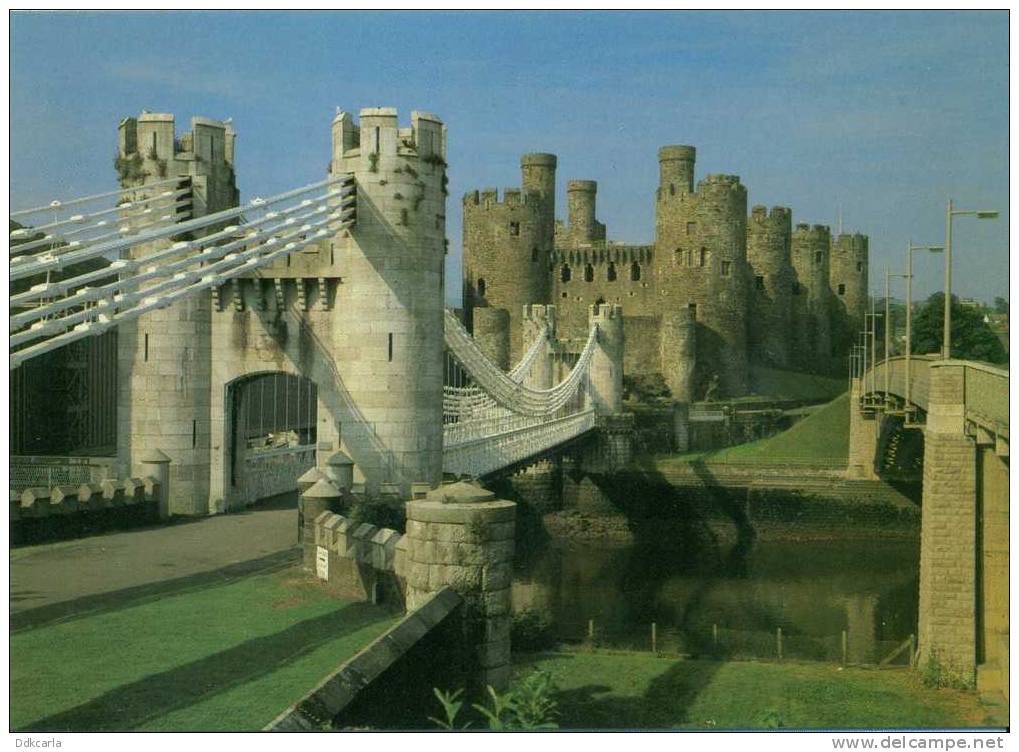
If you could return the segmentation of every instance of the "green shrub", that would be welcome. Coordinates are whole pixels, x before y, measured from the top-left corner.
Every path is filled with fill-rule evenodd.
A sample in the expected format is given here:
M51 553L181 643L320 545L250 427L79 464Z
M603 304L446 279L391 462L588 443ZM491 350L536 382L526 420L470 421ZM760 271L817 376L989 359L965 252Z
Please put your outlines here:
M662 374L656 373L629 375L623 375L624 398L632 398L644 403L658 403L668 401L672 396Z
M937 688L972 689L974 685L973 678L943 663L938 651L934 649L921 669L920 675L922 683L928 687Z
M532 609L526 609L513 614L511 626L511 643L515 651L526 652L536 652L546 650L554 646L557 642L551 620L539 611Z
M368 523L381 528L388 528L403 533L406 526L405 510L402 504L394 504L378 497L356 497L350 508L348 515L351 520L356 523Z
M538 670L514 683L509 690L501 694L491 686L487 687L488 696L485 704L475 704L471 706L484 720L490 730L549 730L559 728L554 719L558 714L558 703L553 699L557 690L551 673ZM473 720L458 726L458 718L463 707L462 689L454 692L444 692L436 688L432 690L442 706L444 718L429 717L439 727L448 730L460 730L470 728Z

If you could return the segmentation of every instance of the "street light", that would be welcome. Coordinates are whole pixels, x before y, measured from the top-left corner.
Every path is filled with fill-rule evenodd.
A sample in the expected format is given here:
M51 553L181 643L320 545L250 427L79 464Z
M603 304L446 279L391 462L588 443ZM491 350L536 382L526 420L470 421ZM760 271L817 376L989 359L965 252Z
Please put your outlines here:
M940 246L922 245L913 245L910 239L907 245L907 268L905 276L906 282L906 371L905 394L905 409L909 411L911 388L911 353L912 349L911 338L911 315L912 309L911 286L913 262L913 252L917 250L924 250L934 253L941 252L945 249Z
M888 404L890 389L890 367L888 362L890 353L891 317L890 300L890 281L892 277L908 279L908 276L904 274L892 274L886 265L885 286L885 296L884 303L885 307L884 320L884 391L886 404Z
M952 221L955 216L968 215L975 216L979 219L990 219L997 218L999 212L992 210L959 210L954 208L953 201L949 199L946 211L945 251L944 316L943 346L942 353L943 359L951 359L951 315L952 247Z
M873 394L876 390L876 375L875 371L876 365L876 320L884 315L875 312L876 303L874 296L870 296L871 306L871 311L865 314L865 319L869 319L870 354L871 374L871 386L870 393ZM865 335L869 333L865 331ZM865 330L867 329L865 324ZM864 341L866 342L866 336Z

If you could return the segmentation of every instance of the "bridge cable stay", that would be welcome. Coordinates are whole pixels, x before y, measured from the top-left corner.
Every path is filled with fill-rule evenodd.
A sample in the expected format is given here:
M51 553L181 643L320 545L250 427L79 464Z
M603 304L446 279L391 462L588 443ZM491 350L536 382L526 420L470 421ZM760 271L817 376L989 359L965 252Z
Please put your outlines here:
M104 332L110 327L204 290L217 287L238 276L244 275L354 224L354 187L352 175L342 175L267 199L256 199L243 206L157 229L80 252L72 250L62 258L54 258L57 267L69 264L65 256L90 257L114 252L122 254L137 246L208 228L215 232L195 240L181 241L132 259L122 257L104 269L95 270L57 282L38 285L17 297L18 305L35 304L11 316L10 367L79 339ZM320 189L327 190L292 206L266 210ZM88 287L87 283L117 275L121 278L97 287ZM242 224L222 226L231 220L237 220Z

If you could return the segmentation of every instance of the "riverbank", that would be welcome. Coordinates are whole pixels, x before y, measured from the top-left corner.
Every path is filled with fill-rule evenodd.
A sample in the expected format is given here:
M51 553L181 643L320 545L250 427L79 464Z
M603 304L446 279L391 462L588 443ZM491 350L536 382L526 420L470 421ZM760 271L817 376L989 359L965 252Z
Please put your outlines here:
M872 729L877 728L1001 728L1008 720L994 717L994 710L983 705L975 692L923 687L915 673L902 669L843 668L829 664L815 663L736 661L729 662L660 657L647 654L594 651L575 651L515 655L515 673L522 677L535 670L549 671L557 685L558 723L563 729L686 729L690 730L808 728Z

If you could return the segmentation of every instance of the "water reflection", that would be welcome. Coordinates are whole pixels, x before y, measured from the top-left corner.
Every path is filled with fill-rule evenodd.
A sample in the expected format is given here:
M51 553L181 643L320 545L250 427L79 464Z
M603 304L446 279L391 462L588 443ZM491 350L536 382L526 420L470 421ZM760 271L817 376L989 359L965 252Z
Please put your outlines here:
M781 627L784 656L836 660L842 656L842 630L846 630L849 662L876 662L916 631L918 580L918 540L754 541L752 536L738 534L734 542L720 543L706 536L655 535L644 532L633 545L549 541L522 566L512 587L516 612L531 610L546 616L559 640L585 640L592 620L597 642L610 646L649 649L651 622L657 623L658 649L699 654L712 652L753 657L775 657L777 630Z

